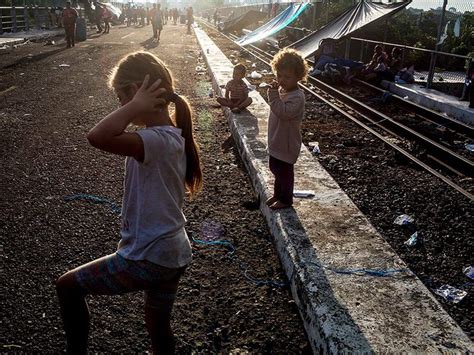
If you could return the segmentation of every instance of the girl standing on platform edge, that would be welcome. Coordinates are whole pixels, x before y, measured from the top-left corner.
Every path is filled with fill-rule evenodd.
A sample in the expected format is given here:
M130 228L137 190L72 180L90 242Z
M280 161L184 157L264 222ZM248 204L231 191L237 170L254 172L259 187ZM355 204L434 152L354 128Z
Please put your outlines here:
M304 115L305 105L305 94L298 86L298 81L304 80L308 73L309 67L302 56L297 51L290 49L285 49L276 54L271 64L277 80L272 82L267 94L270 107L270 113L268 121L268 137L269 165L271 171L275 177L273 196L265 202L272 209L280 209L290 207L293 202L294 172L294 166L300 153L302 141L301 132L301 123Z
M146 52L137 52L124 57L113 71L109 84L115 91L122 106L108 115L91 130L87 137L91 145L99 149L115 154L127 156L126 163L121 228L121 238L116 252L81 266L61 276L56 282L56 286L67 342L67 353L86 353L89 327L89 312L85 296L90 294L113 295L145 290L145 323L151 339L154 353L169 354L174 353L175 343L170 324L171 312L180 279L192 256L190 243L184 227L185 219L182 210L186 188L192 196L201 188L202 176L197 145L194 140L190 105L186 99L174 93L173 79L165 64L155 56ZM134 133L124 132L130 123L145 127ZM176 113L173 120L170 116L168 107L171 101L176 105Z

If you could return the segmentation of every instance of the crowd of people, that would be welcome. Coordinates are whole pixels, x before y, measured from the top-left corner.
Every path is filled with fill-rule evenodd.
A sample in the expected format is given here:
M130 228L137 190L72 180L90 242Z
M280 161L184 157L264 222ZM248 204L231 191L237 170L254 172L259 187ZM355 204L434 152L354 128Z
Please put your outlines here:
M356 77L360 78L366 81L378 83L383 80L396 81L402 83L414 83L414 66L408 63L403 63L402 54L402 50L398 47L394 47L388 55L381 45L375 45L371 60L367 63L341 58L336 53L336 41L332 39L323 39L314 57L314 67L311 75L320 76L335 81L343 81L349 85L352 79Z

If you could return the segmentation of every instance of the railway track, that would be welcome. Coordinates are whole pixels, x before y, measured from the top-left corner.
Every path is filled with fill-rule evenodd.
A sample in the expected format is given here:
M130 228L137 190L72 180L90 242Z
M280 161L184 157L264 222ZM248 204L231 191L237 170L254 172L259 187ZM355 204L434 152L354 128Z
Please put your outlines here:
M451 149L439 143L381 112L316 78L310 76L307 84L300 84L301 88L318 100L324 103L343 116L369 132L402 155L471 200L474 201L474 195L450 179L448 175L443 174L437 170L454 172L458 175L470 178L474 178L474 163L469 159L455 152ZM398 97L393 96L395 103L402 105L404 110L415 114L418 119L446 127L462 135L470 138L474 136L474 131L472 127ZM231 34L227 35L220 32L213 26L202 20L201 23L229 40L256 59L269 66L273 55L253 45L242 47L235 42L237 37ZM392 137L409 142L414 142L427 150L423 157L417 157L402 147L394 143ZM359 81L357 83L367 89L375 90L379 93L385 92L375 86Z

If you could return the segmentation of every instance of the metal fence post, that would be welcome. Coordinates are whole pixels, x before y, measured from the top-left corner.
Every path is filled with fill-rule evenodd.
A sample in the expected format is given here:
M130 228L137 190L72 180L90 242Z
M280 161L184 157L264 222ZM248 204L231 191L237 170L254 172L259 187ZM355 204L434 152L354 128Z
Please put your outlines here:
M467 65L466 76L461 97L464 98L466 97L467 83L470 78L468 77L470 70L471 65L473 60L473 58L469 58ZM473 91L472 87L471 85L471 91L472 89ZM474 84L470 84L472 85Z
M28 10L26 6L24 6L24 19L25 27L25 31L29 31L29 17Z
M345 41L345 54L344 58L347 59L349 59L350 55L350 48L351 42L350 38L347 38Z
M40 24L38 11L38 7L36 4L34 7L34 15L35 27L36 29L40 29Z
M12 27L12 32L17 32L17 24L16 13L16 9L14 5L13 5L11 9Z
M437 37L435 49L436 52L439 51L442 29L445 16L445 13L448 0L444 0L442 9L441 16L438 28L438 32ZM437 55L436 53L432 53L431 56L430 65L427 82L427 88L431 88L433 80L436 63Z
M0 7L0 35L4 34L3 33L3 29L2 18L3 14L2 13L3 11Z

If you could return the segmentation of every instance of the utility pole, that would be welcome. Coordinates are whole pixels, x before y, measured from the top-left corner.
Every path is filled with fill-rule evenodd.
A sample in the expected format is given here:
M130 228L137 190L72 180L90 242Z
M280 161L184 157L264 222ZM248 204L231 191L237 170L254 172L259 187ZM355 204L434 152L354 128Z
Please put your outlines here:
M438 27L437 39L435 47L435 52L439 51L440 45L440 40L445 16L446 8L448 0L444 0L440 19ZM436 63L437 55L436 53L432 53L431 56L430 65L427 82L427 88L431 88L433 80Z

